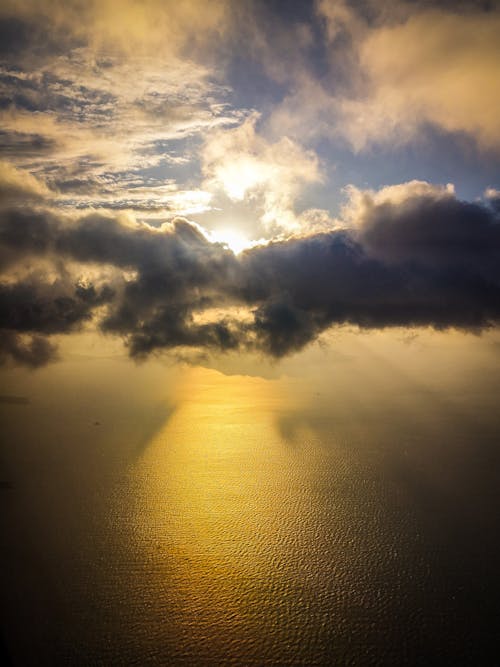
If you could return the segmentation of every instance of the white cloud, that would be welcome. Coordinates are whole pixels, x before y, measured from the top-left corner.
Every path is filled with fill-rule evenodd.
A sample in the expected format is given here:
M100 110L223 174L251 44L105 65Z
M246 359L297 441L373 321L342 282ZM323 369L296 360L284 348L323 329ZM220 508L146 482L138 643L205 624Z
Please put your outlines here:
M305 186L322 181L322 177L318 157L313 151L305 149L285 136L274 142L269 142L255 130L259 115L254 114L237 128L219 131L212 134L207 141L202 154L204 174L206 178L204 187L215 192L223 192L232 202L251 201L260 212L260 219L267 231L292 230L298 227L299 223L295 210L296 199Z

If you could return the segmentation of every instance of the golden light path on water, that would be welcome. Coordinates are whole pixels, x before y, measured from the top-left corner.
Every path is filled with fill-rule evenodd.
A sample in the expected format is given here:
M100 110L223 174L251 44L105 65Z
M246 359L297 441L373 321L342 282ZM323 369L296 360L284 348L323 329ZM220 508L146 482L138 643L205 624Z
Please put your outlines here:
M287 407L287 396L279 392L272 382L257 378L234 376L226 377L214 371L197 368L189 372L178 394L180 405L166 425L148 446L134 473L143 483L141 490L142 502L137 511L137 532L152 531L157 538L174 539L174 546L185 549L187 559L203 556L210 571L227 566L227 549L232 550L236 540L252 542L259 538L259 532L265 525L268 539L272 539L275 528L276 505L261 503L270 482L277 499L281 496L279 485L285 481L273 473L273 467L284 457L273 423L276 411ZM244 569L257 564L242 561L240 565Z
M376 507L372 480L363 476L359 462L340 443L320 441L326 437L304 429L299 447L288 442L279 428L280 416L293 410L293 398L286 383L242 376L226 376L214 371L201 368L190 370L179 393L179 406L130 470L131 498L136 498L130 517L131 539L142 563L149 563L141 584L151 587L144 596L150 600L147 626L159 655L174 655L174 664L279 664L327 664L330 655L345 656L366 615L375 617L380 601L380 588L396 557L392 537L381 519L382 507ZM358 639L368 657L377 642L365 629ZM372 530L364 530L368 515Z
M174 582L182 599L177 622L196 636L185 644L185 650L195 650L204 636L211 644L202 648L202 653L224 654L232 647L236 655L241 649L241 643L258 642L255 625L259 626L263 591L268 590L273 595L270 573L283 565L283 530L296 531L290 522L294 513L289 504L290 486L294 484L294 465L275 427L276 413L289 407L289 398L278 383L256 378L233 376L227 377L213 371L197 369L190 372L180 393L180 407L146 450L133 473L140 481L134 527L138 547L148 550L156 543L160 554L168 555L164 564L174 562Z

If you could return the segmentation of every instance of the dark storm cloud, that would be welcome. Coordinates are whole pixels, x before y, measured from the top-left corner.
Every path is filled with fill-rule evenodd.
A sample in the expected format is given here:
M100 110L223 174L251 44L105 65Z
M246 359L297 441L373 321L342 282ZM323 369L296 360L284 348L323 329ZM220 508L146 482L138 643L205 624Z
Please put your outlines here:
M425 200L420 220L410 241L405 241L404 230L407 221L403 212L397 222L402 227L399 247L383 246L383 253L366 242L365 233L372 244L377 233L384 234L385 220L384 214L366 230L353 234L338 232L269 246L246 256L250 297L261 302L256 311L255 326L261 346L274 356L281 356L302 347L331 325L347 323L366 328L429 326L437 328L458 327L477 331L499 320L500 314L500 274L498 261L500 249L498 223L486 209L475 205L463 239L454 236L453 222L459 222L470 205L443 207L440 212L449 216L437 237L428 233ZM487 237L488 248L482 254L479 248ZM486 220L483 227L476 225L477 218ZM427 256L426 245L432 249Z
M201 312L212 305L219 306L228 302L228 286L237 282L239 267L234 255L219 245L209 243L196 227L179 218L168 230L157 232L146 227L126 230L112 219L103 224L103 219L96 215L90 218L77 230L71 230L58 243L59 248L79 261L105 262L122 268L137 269L137 278L124 286L121 298L109 312L101 326L105 331L127 336L132 356L144 356L155 349L170 348L181 346L222 349L236 348L241 342L237 333L238 325L221 320L214 323L194 324L193 312Z
M49 341L49 335L67 333L79 329L83 323L89 321L95 308L111 300L114 294L111 288L106 285L98 290L92 285L72 284L66 280L60 279L54 282L45 282L42 274L12 283L0 283L0 362L4 362L9 357L18 363L32 367L41 366L57 358L56 346Z
M110 303L107 313L100 326L106 331L127 337L132 355L143 356L154 349L184 346L224 349L237 347L239 340L232 331L238 327L222 322L193 324L192 312L223 301L226 286L234 281L238 268L237 261L231 253L220 245L209 243L196 227L183 220L178 220L166 230L160 231L144 226L128 226L111 217L94 214L71 223L50 212L15 210L4 211L0 232L1 255L5 265L12 265L14 259L44 257L61 258L138 272L136 279L120 282L120 295L116 294L106 285L97 290L93 285L71 287L65 281L63 294L51 294L50 284L39 290L37 284L18 284L5 286L0 294L0 323L5 329L25 333L67 333L88 320L96 307Z
M495 206L458 201L451 192L429 188L420 193L409 189L396 197L368 201L356 210L356 223L351 229L292 239L249 250L238 258L220 244L210 243L196 226L180 218L158 230L96 213L74 220L44 210L16 209L3 212L0 227L0 256L10 271L21 259L71 262L114 271L116 276L109 285L104 278L72 283L69 275L52 282L42 273L21 280L2 283L0 291L0 325L4 331L2 350L17 361L36 365L50 360L52 353L41 344L49 335L74 331L93 318L102 330L126 338L131 356L142 357L156 350L186 347L221 350L257 348L276 358L301 349L327 328L338 323L368 328L430 326L437 328L456 327L477 332L500 320L500 219ZM231 314L230 305L249 309L252 317L243 320ZM31 343L22 342L24 336L33 336Z
M256 311L255 326L262 345L273 355L279 356L300 348L332 324L347 323L367 328L429 326L437 328L457 327L477 331L498 322L500 314L500 218L494 207L459 201L452 194L429 192L424 194L410 194L393 202L371 203L358 212L357 229L349 232L337 232L271 245L247 254L244 259L248 276L247 295L250 302L260 302Z
M27 255L44 255L51 246L53 234L57 232L57 224L46 214L30 209L12 208L0 212L0 269L4 270L10 265Z
M387 261L398 262L414 262L438 268L443 265L465 267L485 275L489 272L494 280L500 253L500 227L494 199L490 200L491 207L460 201L451 195L440 197L410 197L400 204L388 203L371 208L366 214L360 239L370 253Z
M65 333L71 330L83 321L90 319L93 308L109 301L113 296L113 292L110 287L106 286L99 291L92 285L77 284L71 287L61 280L51 284L31 279L11 284L0 284L0 328L11 329L20 332L35 332L43 334Z

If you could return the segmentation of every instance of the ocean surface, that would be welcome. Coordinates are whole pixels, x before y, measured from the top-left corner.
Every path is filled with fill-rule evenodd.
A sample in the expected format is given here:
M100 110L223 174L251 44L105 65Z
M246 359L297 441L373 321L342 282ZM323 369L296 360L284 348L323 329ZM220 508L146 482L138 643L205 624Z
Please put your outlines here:
M63 399L60 394L33 390L37 400L5 395L0 406L6 436L16 447L2 448L2 627L4 659L15 665L500 665L500 541L498 536L500 487L498 428L494 396L471 407L471 398L450 397L445 406L440 397L412 391L382 396L368 404L354 392L340 401L319 391L298 402L282 384L251 377L229 376L203 369L192 373L175 400L149 404L125 399L128 389L118 382L116 404L102 404L90 385Z

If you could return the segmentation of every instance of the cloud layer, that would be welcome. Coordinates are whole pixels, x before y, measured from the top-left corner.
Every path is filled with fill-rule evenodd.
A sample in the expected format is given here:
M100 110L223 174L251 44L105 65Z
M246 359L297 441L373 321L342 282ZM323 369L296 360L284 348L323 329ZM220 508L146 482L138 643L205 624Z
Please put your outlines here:
M276 358L301 349L334 324L349 324L365 328L429 326L439 328L456 327L477 332L498 322L500 315L500 219L496 203L460 202L452 190L415 182L374 192L353 191L343 219L344 228L310 236L293 238L249 249L237 257L221 243L211 243L197 225L179 217L157 229L126 217L98 214L70 217L45 207L3 207L0 224L0 254L4 278L0 285L0 320L3 357L36 366L54 357L53 336L92 327L124 339L132 357L143 357L154 351L186 348L219 350L259 350Z

